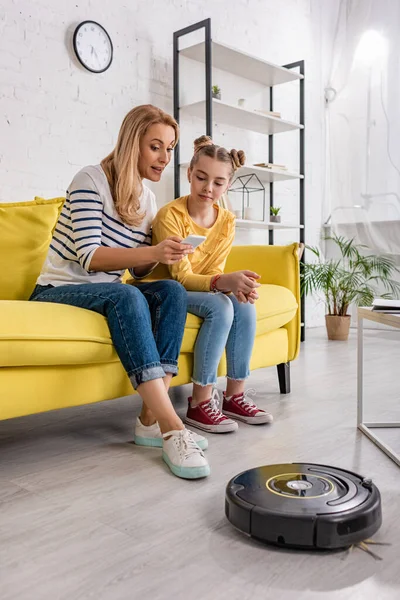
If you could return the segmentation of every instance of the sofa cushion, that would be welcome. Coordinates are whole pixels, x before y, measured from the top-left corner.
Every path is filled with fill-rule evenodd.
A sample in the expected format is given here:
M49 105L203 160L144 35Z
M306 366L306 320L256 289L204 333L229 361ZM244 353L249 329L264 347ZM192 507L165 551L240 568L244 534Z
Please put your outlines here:
M18 301L0 301L0 366L25 366L91 364L119 361L113 345L106 319L93 311L66 305L53 303ZM192 315L188 315L189 328L186 332L182 346L182 352L192 352L201 320Z
M291 321L296 314L298 305L292 292L288 289L279 285L262 284L257 290L259 297L256 303L257 321L256 336L264 334L282 327ZM182 347L182 352L193 352L195 342L202 320L198 317L189 313L188 315Z
M261 335L280 328L287 324L295 317L298 307L296 299L292 292L287 288L281 286L269 284L263 284L257 290L259 297L256 303L257 313L257 324L256 335Z
M106 319L95 312L71 306L53 303L17 301L0 301L0 366L24 366L90 364L119 361L112 343ZM291 320L296 313L297 305L292 293L285 288L274 285L262 285L259 289L260 298L257 302L257 336L281 327ZM192 352L201 323L201 319L194 315L188 314L181 352L185 353Z
M49 201L36 197L34 201L17 203L0 203L0 271L1 275L0 282L0 299L11 300L24 300L28 299L33 289L45 258L54 228L65 198L56 198Z
M52 303L20 301L0 301L0 366L24 366L84 364L118 361L118 357L113 347L106 319L100 315L92 311L62 304Z

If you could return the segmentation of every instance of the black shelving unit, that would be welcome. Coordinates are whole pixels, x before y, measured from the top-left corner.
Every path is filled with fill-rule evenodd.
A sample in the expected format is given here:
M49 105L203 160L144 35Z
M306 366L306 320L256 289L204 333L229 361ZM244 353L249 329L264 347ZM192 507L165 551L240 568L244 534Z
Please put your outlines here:
M180 38L199 30L204 29L204 42L205 52L204 57L205 79L205 106L204 114L206 135L212 136L213 114L212 83L212 67L213 63L212 56L211 19L209 18L177 31L173 35L173 93L174 115L176 122L180 121L179 88L180 90L179 67L180 52L179 43ZM305 169L305 136L304 132L305 118L305 107L304 103L305 91L305 67L304 60L282 65L282 69L291 70L298 69L300 77L299 84L299 172L302 176L298 179L299 183L299 238L300 243L305 243L305 187L304 183ZM175 197L180 197L180 179L181 175L180 146L178 142L174 152L174 189ZM274 134L268 134L268 162L273 164L274 150ZM305 301L303 296L301 302L302 327L301 332L301 341L305 340ZM274 207L274 181L270 181L269 186L269 205ZM270 105L269 110L273 112L274 102L274 83L270 87ZM270 227L268 237L270 246L274 244L274 229ZM305 257L303 252L300 263L304 263Z

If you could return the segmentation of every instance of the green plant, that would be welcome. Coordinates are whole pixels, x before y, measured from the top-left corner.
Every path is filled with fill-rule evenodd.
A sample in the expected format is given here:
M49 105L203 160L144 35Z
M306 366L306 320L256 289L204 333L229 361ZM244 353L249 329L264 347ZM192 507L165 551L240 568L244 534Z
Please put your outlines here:
M270 210L270 214L276 216L278 215L281 209L281 207L272 207L271 205Z
M218 85L214 85L213 84L212 89L213 94L220 94L221 90Z
M400 284L392 279L393 275L399 271L394 262L390 257L367 254L368 246L354 244L354 239L349 240L336 235L325 238L335 243L341 255L339 259L324 260L318 248L307 246L305 247L317 257L317 262L303 264L301 271L301 292L305 294L318 293L323 295L328 315L346 316L350 304L370 306L374 297L390 298L400 294ZM383 294L379 293L379 283L387 291Z

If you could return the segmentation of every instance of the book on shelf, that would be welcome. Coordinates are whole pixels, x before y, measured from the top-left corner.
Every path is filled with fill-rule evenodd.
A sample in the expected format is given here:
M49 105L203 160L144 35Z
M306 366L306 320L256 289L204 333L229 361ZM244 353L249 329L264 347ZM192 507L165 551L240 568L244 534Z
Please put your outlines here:
M281 113L276 111L269 111L258 109L254 109L255 111L264 115L271 116L277 118L281 118Z
M394 314L400 314L400 299L394 299L374 298L372 305L372 310L378 312Z
M270 169L274 169L287 170L287 167L284 165L272 163L254 163L253 167L254 166L261 167Z

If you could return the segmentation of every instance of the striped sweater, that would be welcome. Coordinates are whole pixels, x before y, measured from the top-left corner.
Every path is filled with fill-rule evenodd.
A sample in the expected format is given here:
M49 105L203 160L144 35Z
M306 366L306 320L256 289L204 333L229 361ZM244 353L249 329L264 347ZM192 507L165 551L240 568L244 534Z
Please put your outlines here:
M50 285L57 286L69 284L120 282L125 269L105 272L96 272L88 270L95 250L101 246L113 248L133 248L144 245L151 246L151 224L157 211L154 193L144 185L140 201L140 210L147 214L139 227L132 227L123 223L115 209L108 182L102 167L99 165L84 167L74 178L68 189L65 202L56 225L45 262L37 282L40 285ZM134 276L133 268L130 273Z

